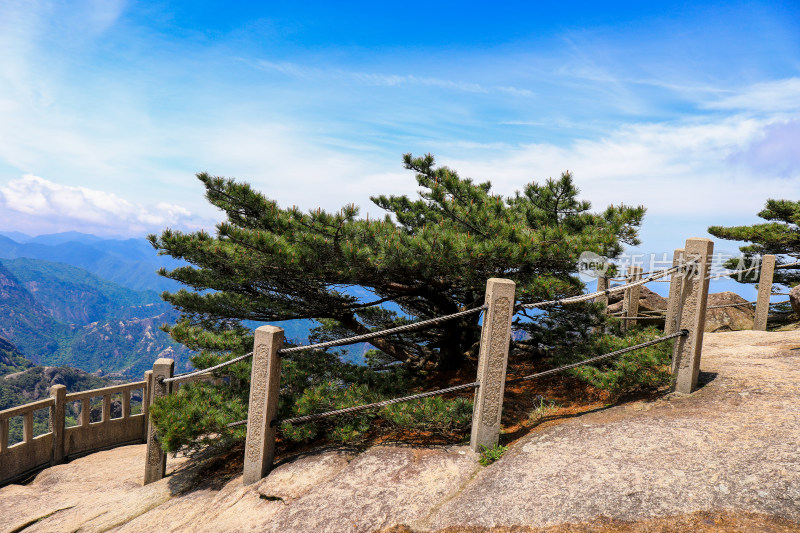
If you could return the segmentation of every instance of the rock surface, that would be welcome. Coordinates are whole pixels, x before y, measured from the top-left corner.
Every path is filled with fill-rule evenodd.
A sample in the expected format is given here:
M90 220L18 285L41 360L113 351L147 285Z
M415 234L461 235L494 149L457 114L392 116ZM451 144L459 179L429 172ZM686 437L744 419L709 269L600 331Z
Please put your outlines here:
M743 305L739 307L727 307L707 310L705 332L711 332L738 331L743 330L752 330L755 312L753 305ZM642 285L640 294L639 307L639 314L642 315L648 312L667 310L668 300ZM727 291L708 295L708 306L739 304L746 304L747 300L733 292ZM608 314L621 313L623 292L613 294L609 298ZM649 318L636 321L641 325L650 325L663 324L663 315L656 318Z
M658 311L667 309L668 300L651 290L645 286L640 286L639 310L640 314L646 311ZM612 314L617 313L622 311L623 301L623 292L609 294L609 300L608 313ZM653 319L655 321L659 320L663 322L663 318Z
M754 325L755 307L752 305L743 305L735 307L729 307L713 309L707 309L705 329L706 332L720 332L729 331L752 330ZM708 299L708 307L721 305L746 304L747 300L733 292L728 291L719 293L709 294Z
M0 531L160 532L165 531L449 531L533 531L554 526L555 531L674 531L669 524L689 524L685 530L800 531L800 351L800 332L737 332L706 334L701 366L703 387L689 396L671 394L653 401L637 401L544 425L515 443L503 458L488 467L478 466L475 456L464 447L437 448L375 447L359 454L344 450L328 450L287 459L260 483L243 488L240 475L222 484L206 479L194 461L168 459L171 476L142 488L144 446L130 446L96 454L43 471L31 485L0 488ZM717 521L718 513L734 513L738 521ZM628 524L622 529L605 529L608 522Z
M796 315L800 316L800 284L790 290L789 295L790 304L793 311Z

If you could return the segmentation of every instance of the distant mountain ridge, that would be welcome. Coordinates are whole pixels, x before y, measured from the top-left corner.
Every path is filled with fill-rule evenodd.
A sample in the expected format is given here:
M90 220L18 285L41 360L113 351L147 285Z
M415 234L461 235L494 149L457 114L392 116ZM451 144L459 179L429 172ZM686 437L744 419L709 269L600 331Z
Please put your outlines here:
M0 318L0 336L9 325L25 332L22 340L14 338L15 343L30 358L38 363L71 365L87 371L122 372L136 380L144 362L130 353L143 354L162 347L159 343L168 337L158 329L159 324L174 322L179 313L159 299L160 292L178 290L181 285L156 273L160 267L171 269L186 264L167 256L159 256L145 238L127 239L106 238L74 231L33 237L19 232L0 232L0 262L29 294L18 293L22 307L31 312L23 313L15 312L13 320ZM273 324L285 328L287 340L303 344L308 342L309 330L318 325L314 320L295 320ZM363 343L340 348L345 354L343 359L362 363L364 354L371 346ZM164 352L165 356L176 357L176 371L188 369L185 349L173 343L176 353ZM358 287L349 287L347 292L366 299L370 292ZM108 336L124 340L106 351L103 338ZM58 338L68 338L70 347L54 342ZM110 366L103 361L113 355L116 362ZM113 319L125 322L114 326ZM248 327L256 327L261 324L247 323ZM0 296L0 313L4 304ZM149 305L153 309L139 309Z
M104 239L96 236L74 232L28 237L18 233L0 232L0 258L6 259L29 258L64 263L84 269L101 278L135 290L153 290L158 292L178 289L178 283L157 275L157 271L161 266L171 269L183 264L168 256L159 256L145 238L120 239ZM26 242L20 242L7 235L12 235Z
M144 292L128 289L102 279L77 267L35 259L0 260L0 334L11 342L33 363L45 365L67 365L89 372L99 372L138 380L159 356L175 358L178 372L190 368L189 350L175 342L159 328L161 324L174 322L179 315L153 291Z

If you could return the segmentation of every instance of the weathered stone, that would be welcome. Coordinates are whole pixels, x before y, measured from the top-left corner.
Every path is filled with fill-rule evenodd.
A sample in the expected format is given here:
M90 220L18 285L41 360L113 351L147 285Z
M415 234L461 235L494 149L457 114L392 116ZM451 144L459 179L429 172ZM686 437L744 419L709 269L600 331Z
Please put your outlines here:
M280 384L281 359L278 352L283 344L284 330L280 327L265 325L256 329L254 337L254 346L250 386L249 403L243 483L248 485L256 482L265 476L271 468L275 450L276 428L270 425L277 413Z
M147 451L145 461L144 485L163 479L166 471L166 454L159 442L155 426L149 419L147 434ZM172 377L174 372L174 360L166 358L158 358L154 364L148 385L150 400L149 405L157 398L169 395L172 390L172 382L164 382L163 380Z
M693 262L682 274L679 308L680 312L677 322L677 330L687 330L689 334L675 339L672 360L672 371L674 379L674 390L687 395L696 389L699 373L705 322L708 292L710 279L709 274L713 249L713 241L705 238L688 238L684 247L686 262Z
M759 280L757 302L753 330L765 331L767 325L772 288L774 271L776 260L775 256L767 254L762 257L759 273Z
M67 532L72 531L93 532L106 531L158 507L180 492L193 478L186 474L173 476L145 486L141 486L141 469L146 445L133 445L97 453L60 465L46 469L29 485L10 485L0 489L0 531L21 531L26 524L25 532ZM170 472L185 463L184 458L170 460ZM154 532L159 524L151 524Z
M797 531L800 524L800 419L795 412L800 400L800 330L784 332L743 331L708 334L704 336L702 389L690 396L670 395L654 401L639 401L562 420L560 424L546 425L515 442L502 458L487 468L476 465L476 456L466 447L421 449L378 446L360 454L341 450L327 450L283 460L262 481L243 487L241 475L224 482L203 477L200 463L170 458L168 477L144 487L140 483L144 444L97 453L44 471L29 485L0 488L0 531L51 532L239 532L376 531L404 524L412 531L471 531L500 526L511 530L593 522L604 517L618 521L666 520L666 526L641 531L683 531L670 525L669 518L724 509L783 521L783 529L705 527L700 531Z
M669 335L677 331L678 323L680 312L680 295L682 291L682 284L683 278L678 271L670 275L670 286L665 318L664 331L665 335ZM675 249L673 256L672 267L682 266L685 260L684 255L684 249Z
M789 294L790 304L793 311L796 315L800 316L800 284L790 290Z
M610 285L610 278L607 276L601 276L597 278L597 285L596 290L597 292L604 291L608 289ZM595 299L595 303L598 303L602 305L603 309L607 311L608 304L609 302L609 298L607 294L604 294L599 296Z
M623 301L623 311L622 316L630 319L628 320L623 320L622 326L622 330L626 331L636 325L637 320L629 320L639 316L639 302L641 291L641 285L635 285L627 288L624 292ZM629 270L626 283L630 284L642 279L643 268L640 266L631 266Z
M667 299L654 292L645 286L640 286L638 312L639 314L656 311L666 311L668 303ZM623 292L613 293L609 298L610 304L608 307L608 313L612 314L621 312L623 308ZM664 317L662 315L637 321L641 325L657 325L664 323Z
M482 328L477 377L480 387L476 389L473 412L470 446L473 451L478 452L484 447L490 448L498 443L503 403L505 380L515 301L515 283L511 280L492 278L487 281L485 301L489 307L486 311Z
M747 300L733 292L728 291L724 292L709 294L705 328L705 332L714 332L748 330L753 330L754 309L752 305L744 305L737 307L729 307L713 309L710 307L721 305L746 304Z
M672 395L654 402L643 401L586 415L524 437L500 461L481 471L459 495L441 506L428 523L431 529L448 527L456 531L496 527L553 526L567 522L582 523L602 516L629 521L725 508L800 521L800 449L795 445L800 431L800 421L794 407L800 400L800 352L790 349L800 346L800 331L781 333L743 331L705 335L703 367L715 379L691 396ZM679 531L671 527L652 531Z

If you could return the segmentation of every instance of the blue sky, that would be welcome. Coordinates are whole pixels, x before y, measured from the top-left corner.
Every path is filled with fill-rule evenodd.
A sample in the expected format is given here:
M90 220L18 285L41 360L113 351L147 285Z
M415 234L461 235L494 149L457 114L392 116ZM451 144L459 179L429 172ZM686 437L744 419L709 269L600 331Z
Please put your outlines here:
M588 1L559 6L532 2L476 3L281 2L133 2L106 0L62 2L0 0L0 229L34 234L73 230L100 234L134 236L166 228L212 228L220 215L205 202L196 171L235 177L249 182L282 205L332 209L353 201L373 216L380 213L368 200L374 194L415 194L416 182L401 164L402 153L433 153L439 162L479 181L491 180L497 193L510 194L528 184L570 170L583 194L599 210L611 203L643 204L649 209L642 232L644 251L670 252L690 236L704 236L707 225L753 224L767 197L800 199L800 9L795 2L619 3L611 7ZM734 243L719 243L718 249L737 251Z

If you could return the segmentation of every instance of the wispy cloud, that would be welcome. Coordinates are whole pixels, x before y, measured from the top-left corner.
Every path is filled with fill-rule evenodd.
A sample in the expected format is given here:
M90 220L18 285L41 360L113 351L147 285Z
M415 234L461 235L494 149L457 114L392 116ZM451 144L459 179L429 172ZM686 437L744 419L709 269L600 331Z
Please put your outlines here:
M486 94L493 93L502 93L519 97L532 97L536 94L529 89L510 86L487 85L479 83L420 76L412 74L392 74L363 72L333 68L327 69L287 62L275 62L264 60L259 60L252 63L255 67L265 71L276 72L286 76L301 79L309 79L313 78L353 82L364 85L396 87L401 86L426 86L461 92Z
M800 78L794 77L786 79L758 83L729 96L708 102L704 107L708 109L760 112L793 112L800 111Z

